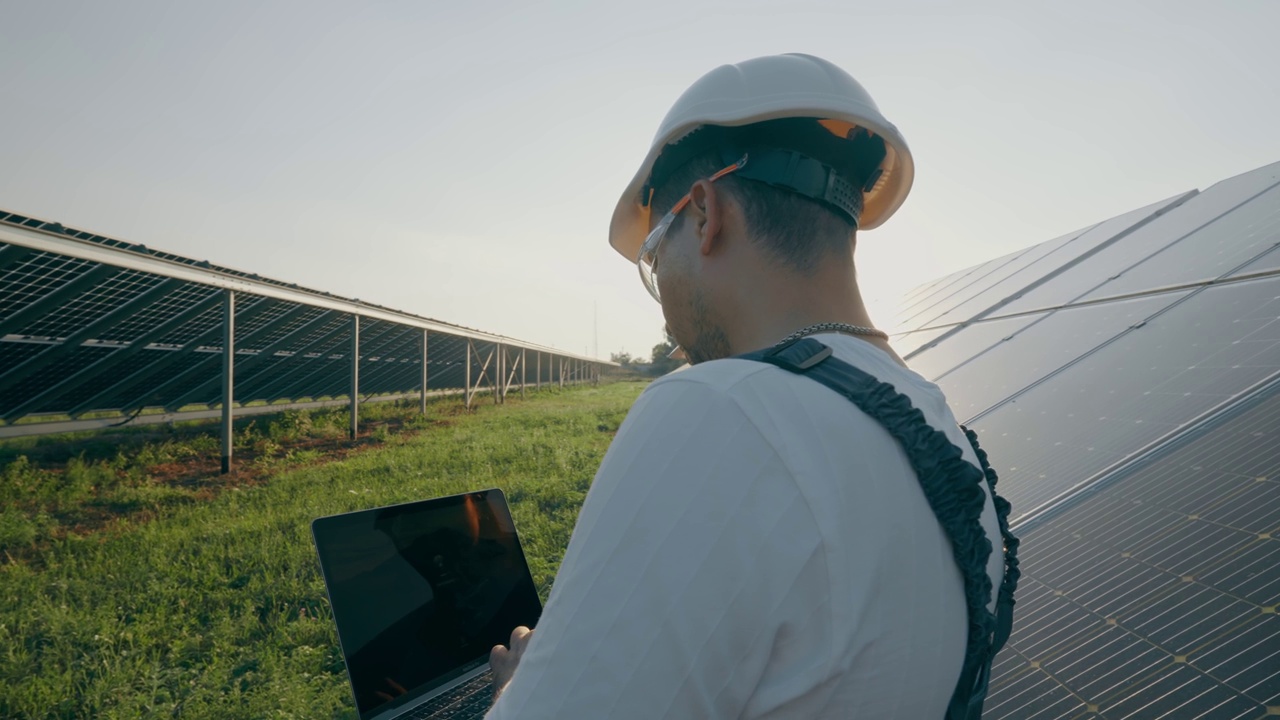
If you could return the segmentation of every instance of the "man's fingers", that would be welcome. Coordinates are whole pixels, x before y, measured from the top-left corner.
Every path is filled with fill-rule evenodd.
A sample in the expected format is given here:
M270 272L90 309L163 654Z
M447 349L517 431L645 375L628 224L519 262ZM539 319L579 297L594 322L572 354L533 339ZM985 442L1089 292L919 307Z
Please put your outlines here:
M502 645L495 645L491 650L491 663L504 661L508 653L507 647Z
M528 627L522 626L517 626L512 632L510 640L511 646L513 647L518 643L525 640L533 632Z

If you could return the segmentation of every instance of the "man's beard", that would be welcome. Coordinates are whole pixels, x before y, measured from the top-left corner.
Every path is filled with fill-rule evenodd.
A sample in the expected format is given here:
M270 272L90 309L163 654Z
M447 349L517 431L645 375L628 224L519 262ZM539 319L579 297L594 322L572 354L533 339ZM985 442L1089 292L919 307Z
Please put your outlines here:
M731 353L729 341L722 327L716 323L701 291L695 289L689 310L693 340L688 344L680 343L690 364L694 365L704 362L729 357Z

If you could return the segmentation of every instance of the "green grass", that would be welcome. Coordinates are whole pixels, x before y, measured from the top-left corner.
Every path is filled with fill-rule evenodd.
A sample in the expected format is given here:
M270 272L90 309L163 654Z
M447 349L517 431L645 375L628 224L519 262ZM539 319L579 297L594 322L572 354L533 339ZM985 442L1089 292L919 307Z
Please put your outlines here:
M34 549L23 559L0 567L0 718L167 717L198 718L354 718L344 668L309 533L310 520L323 515L491 487L506 490L536 582L545 599L590 481L614 433L643 384L615 384L536 394L523 403L513 396L503 408L482 402L475 413L455 416L415 434L388 434L383 445L334 462L299 466L274 473L265 484L229 488L204 501L158 502L147 515L128 515L106 528L87 534L46 532L54 513L95 501L107 475L121 476L111 462L143 467L134 457L77 461L58 473L38 469L11 450L3 471L26 483L39 474L41 502L5 503L0 519L0 539ZM164 494L165 485L135 484L129 492Z

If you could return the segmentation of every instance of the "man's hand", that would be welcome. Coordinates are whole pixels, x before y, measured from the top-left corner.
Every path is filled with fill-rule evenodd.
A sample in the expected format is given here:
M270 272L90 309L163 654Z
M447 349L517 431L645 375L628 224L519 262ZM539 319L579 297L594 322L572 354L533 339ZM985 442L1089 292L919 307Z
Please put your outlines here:
M495 701L511 679L534 632L527 627L521 626L513 630L510 640L510 648L502 645L497 645L491 650L490 663L494 675Z

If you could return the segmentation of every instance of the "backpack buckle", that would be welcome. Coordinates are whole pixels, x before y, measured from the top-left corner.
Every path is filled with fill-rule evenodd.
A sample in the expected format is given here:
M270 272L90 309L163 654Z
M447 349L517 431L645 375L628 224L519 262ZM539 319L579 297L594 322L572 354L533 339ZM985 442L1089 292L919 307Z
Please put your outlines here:
M834 350L818 341L807 338L802 338L787 344L768 350L763 357L764 361L796 373L803 373L819 364L832 356Z

